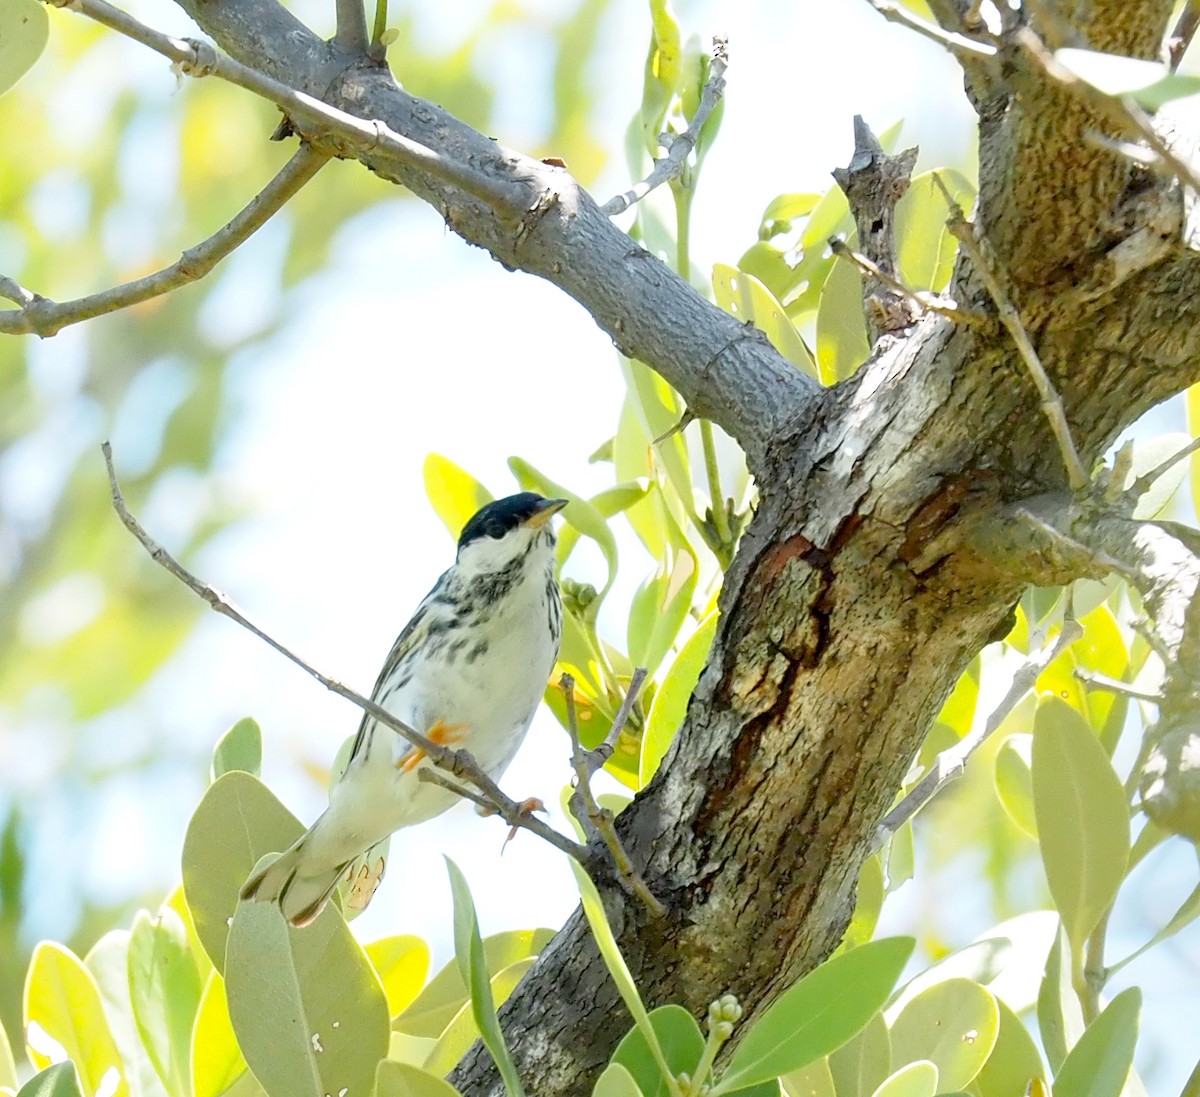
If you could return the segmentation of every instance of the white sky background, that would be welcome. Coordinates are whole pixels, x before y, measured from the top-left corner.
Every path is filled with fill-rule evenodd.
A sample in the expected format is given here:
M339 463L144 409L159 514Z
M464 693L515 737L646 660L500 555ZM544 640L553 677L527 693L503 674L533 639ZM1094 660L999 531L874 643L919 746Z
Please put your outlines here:
M153 534L170 547L172 527L185 528L194 491L215 490L253 505L257 516L224 533L190 564L279 638L336 678L368 692L392 640L453 554L453 544L425 500L420 471L426 452L439 450L476 474L498 495L515 489L504 460L515 453L584 494L611 484L611 466L588 466L585 458L614 430L623 390L614 349L582 309L545 282L509 272L447 232L436 212L412 199L374 209L343 228L328 268L285 301L293 321L230 368L245 414L220 451L212 485L180 484L152 500L141 516ZM918 170L968 159L972 119L957 68L938 48L884 22L856 0L751 0L678 5L685 33L729 35L731 52L725 121L706 164L694 209L692 259L703 270L735 260L754 239L761 209L780 192L826 189L830 170L850 159L852 115L862 113L877 133L904 117L903 144L922 147ZM357 713L230 622L209 614L179 655L133 705L140 717L193 755L242 715L255 715L266 733L265 780L308 823L322 807L323 794L297 764L302 758L326 765L357 724ZM484 931L561 922L575 904L575 888L562 856L523 833L498 857L505 827L464 807L393 839L387 877L369 912L355 923L363 938L413 932L431 941L438 964L450 956L450 899L441 854L458 860L475 892ZM101 819L65 819L53 842L88 848L86 887L99 901L176 878L184 826L203 790L205 774L173 771L150 789L113 778ZM622 135L640 97L647 22L644 3L626 0L605 21L596 136L615 153L599 199L624 188ZM502 33L490 54L502 93L492 133L518 150L536 132L549 95L550 57L530 53L530 40ZM553 807L568 776L565 735L544 711L503 784L513 796L539 795ZM223 309L211 310L213 324L255 324L236 310L253 297L254 262L276 251L270 227L235 260ZM438 43L453 43L483 5L455 3L453 22L429 15L421 26ZM44 936L70 931L52 888L35 899L29 922ZM645 562L626 540L628 565L610 603L617 611L643 576ZM162 29L182 31L177 9L157 0L136 9ZM126 421L112 433L118 459L139 444L136 421ZM174 93L167 66L147 63L164 96ZM1182 1057L1168 1067L1173 1093L1191 1066ZM122 715L97 722L97 734L120 736ZM71 352L62 336L44 345L46 355ZM982 923L962 926L963 943L989 927ZM571 575L591 580L581 555Z

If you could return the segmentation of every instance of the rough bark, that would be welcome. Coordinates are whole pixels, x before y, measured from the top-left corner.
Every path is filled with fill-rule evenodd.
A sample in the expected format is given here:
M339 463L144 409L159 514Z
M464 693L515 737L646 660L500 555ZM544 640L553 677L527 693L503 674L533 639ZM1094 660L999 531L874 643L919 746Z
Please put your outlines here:
M631 853L669 913L662 920L609 894L620 942L649 1004L677 1001L699 1015L711 999L732 990L753 1013L834 948L852 910L854 883L874 831L937 710L968 661L1004 627L1044 545L1016 537L1001 558L982 540L991 520L1022 500L1064 487L1063 466L1022 363L1001 326L967 327L930 315L877 341L870 362L839 387L821 393L778 357L764 339L707 303L609 223L566 172L512 153L396 87L387 72L366 62L350 66L268 0L179 0L231 55L352 113L382 120L398 132L511 187L511 201L488 205L379 150L352 150L368 168L413 190L440 210L451 229L507 266L544 276L581 302L622 351L653 366L682 393L692 411L720 423L745 446L762 498L726 578L718 636L682 729L659 775L619 820ZM1139 413L1200 378L1200 270L1184 239L1182 198L1175 186L1085 142L1085 131L1104 124L1009 42L989 67L973 60L970 91L980 113L980 206L976 216L1011 278L1015 301L1064 404L1079 451L1089 466ZM579 916L574 916L503 1009L502 1021L528 1088L543 1097L586 1092L629 1023ZM1170 2L1094 2L1078 34L1096 46L1150 56L1162 40ZM490 1061L476 1049L452 1076L466 1094L501 1092ZM987 317L996 312L971 265L961 260L950 293L964 307Z

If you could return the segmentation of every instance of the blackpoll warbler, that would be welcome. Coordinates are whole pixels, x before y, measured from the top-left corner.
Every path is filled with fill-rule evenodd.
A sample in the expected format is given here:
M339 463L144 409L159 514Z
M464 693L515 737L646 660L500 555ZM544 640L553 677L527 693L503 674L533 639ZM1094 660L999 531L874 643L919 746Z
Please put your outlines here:
M526 492L488 503L467 522L459 538L456 562L439 579L396 640L374 688L372 699L433 741L464 747L490 776L498 778L517 752L542 696L558 652L561 633L561 602L553 571L555 538L549 519L567 503ZM429 762L401 736L364 714L344 774L331 790L330 806L292 847L245 882L241 898L277 902L292 925L306 926L320 914L341 878L356 859L396 830L428 820L451 807L459 799L446 788L419 781L417 770Z

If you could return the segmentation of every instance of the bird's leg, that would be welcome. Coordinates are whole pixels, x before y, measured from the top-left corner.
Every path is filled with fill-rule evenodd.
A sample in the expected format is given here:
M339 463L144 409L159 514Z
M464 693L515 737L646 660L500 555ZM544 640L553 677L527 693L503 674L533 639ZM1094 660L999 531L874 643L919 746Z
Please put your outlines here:
M439 718L425 733L427 738L434 743L443 746L452 746L463 741L466 724L449 723ZM406 752L395 764L397 769L407 773L411 771L425 759L426 753L417 747Z

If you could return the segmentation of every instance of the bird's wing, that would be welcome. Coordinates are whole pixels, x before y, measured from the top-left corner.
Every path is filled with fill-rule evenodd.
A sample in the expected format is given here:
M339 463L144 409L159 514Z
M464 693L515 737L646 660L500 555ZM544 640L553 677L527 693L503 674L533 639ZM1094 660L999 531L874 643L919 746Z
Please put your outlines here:
M431 615L431 605L443 586L440 580L422 601L395 641L374 686L371 696L372 700L379 701L382 690L402 660L418 645L422 643L428 632ZM364 749L368 739L368 730L375 720L368 713L364 713L357 732L347 763L347 769Z

